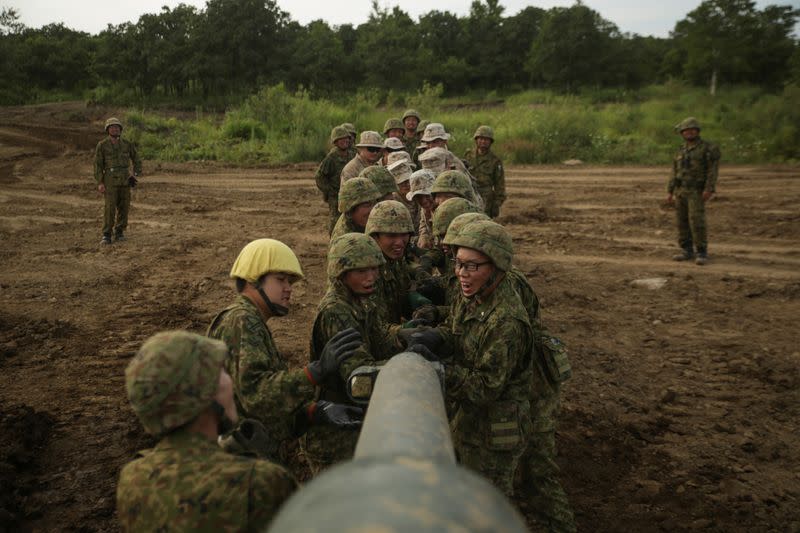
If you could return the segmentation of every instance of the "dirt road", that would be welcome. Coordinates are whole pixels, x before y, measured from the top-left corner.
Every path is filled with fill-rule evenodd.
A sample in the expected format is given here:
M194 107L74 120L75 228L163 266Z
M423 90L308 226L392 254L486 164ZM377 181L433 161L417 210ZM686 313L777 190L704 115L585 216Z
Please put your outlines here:
M566 386L558 441L563 477L583 531L711 530L716 531L800 531L800 168L791 166L733 167L722 165L718 197L708 206L711 262L705 267L671 262L675 250L672 212L660 208L667 169L642 167L513 167L508 170L509 199L499 220L511 229L517 250L516 262L540 294L545 322L570 348L575 377ZM114 491L119 469L138 449L150 446L124 396L123 369L144 338L162 329L180 327L202 332L214 313L229 302L234 291L226 275L239 249L252 238L270 236L286 241L298 254L309 279L296 287L291 315L270 323L280 348L296 365L305 357L311 321L324 287L325 209L313 185L311 164L274 168L229 168L211 164L175 164L146 161L142 186L134 192L128 242L103 249L99 245L103 201L93 189L90 163L107 111L62 104L0 110L0 529L115 530ZM635 279L665 278L662 289L652 290L631 285Z

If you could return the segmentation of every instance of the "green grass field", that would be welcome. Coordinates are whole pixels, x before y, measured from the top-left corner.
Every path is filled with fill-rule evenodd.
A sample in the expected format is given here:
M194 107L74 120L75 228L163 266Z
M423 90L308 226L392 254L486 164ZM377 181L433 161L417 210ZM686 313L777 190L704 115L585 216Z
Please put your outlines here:
M686 116L696 116L703 126L702 136L719 144L725 163L796 163L800 161L800 86L787 86L779 95L754 87L722 88L714 98L703 89L668 83L636 91L606 90L567 96L535 89L503 98L493 94L449 99L440 97L441 88L428 86L415 95L380 94L376 91L358 92L345 102L314 99L305 92L290 93L283 86L267 87L223 115L204 116L199 110L193 120L178 120L156 112L128 111L126 135L138 142L144 158L178 161L215 160L240 164L282 163L320 160L327 151L330 128L343 122L353 122L359 130L382 130L386 118L401 116L405 108L413 107L429 120L443 123L453 137L449 147L459 155L472 144L472 134L478 125L487 124L495 129L495 151L508 163L557 163L574 157L590 164L666 164L680 140L671 127Z

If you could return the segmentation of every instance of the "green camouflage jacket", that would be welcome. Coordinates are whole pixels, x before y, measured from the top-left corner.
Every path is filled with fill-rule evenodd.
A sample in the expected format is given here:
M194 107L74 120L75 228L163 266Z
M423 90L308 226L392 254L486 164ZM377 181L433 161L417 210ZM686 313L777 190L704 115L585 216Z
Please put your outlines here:
M469 164L469 170L475 176L479 193L483 198L488 212L490 206L496 206L498 210L506 198L504 168L501 160L490 149L485 155L478 154L477 148L473 148L465 153L465 158Z
M336 238L349 233L364 233L365 228L360 228L356 226L350 217L343 213L339 217L331 233L330 242L333 242Z
M248 298L239 295L235 303L218 314L208 328L207 336L224 341L230 349L230 355L226 362L226 369L233 379L235 396L240 415L258 419L265 425L271 437L279 443L300 436L307 428L306 408L315 398L315 388L303 369L289 369L287 361L279 354L270 331L257 307Z
M109 136L99 142L96 147L94 166L94 178L98 184L102 183L108 186L128 186L128 179L130 175L130 165L133 164L133 173L137 175L142 173L142 162L134 144L124 139L120 138L116 144L112 143Z
M387 259L385 264L380 267L380 275L375 285L375 291L371 298L378 309L379 315L384 322L391 324L399 324L411 318L411 309L409 298L412 282L412 271L405 258L398 260L391 260Z
M279 507L297 489L297 482L291 474L281 467L268 461L227 454L215 443L198 434L183 429L172 433L161 439L154 449L142 452L143 457L130 462L122 469L117 487L117 512L124 532L175 531L262 531L276 513Z
M676 189L695 190L700 191L715 192L719 166L720 152L716 145L698 138L696 144L690 146L686 143L683 144L673 158L673 169L672 176L668 183L667 190L672 195Z
M359 155L357 155L349 161L347 163L342 170L340 174L340 186L346 181L353 178L358 177L361 171L369 166Z
M319 166L315 175L316 185L321 192L325 201L330 204L336 206L340 187L340 176L342 171L345 166L355 155L355 151L350 149L347 152L343 157L335 146L328 153Z

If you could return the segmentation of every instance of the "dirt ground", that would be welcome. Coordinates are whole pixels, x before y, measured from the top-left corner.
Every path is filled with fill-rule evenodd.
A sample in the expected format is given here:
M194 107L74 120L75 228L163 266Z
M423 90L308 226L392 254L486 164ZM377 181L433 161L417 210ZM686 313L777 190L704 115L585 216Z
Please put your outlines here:
M582 531L800 531L800 200L800 169L795 166L722 166L717 197L708 207L712 261L706 267L674 263L673 213L660 207L668 169L660 167L510 167L507 171L509 197L500 220L514 234L517 266L526 272L541 298L545 322L569 347L575 376L566 386L559 435L560 466ZM288 243L299 255L308 279L296 287L291 315L270 323L281 350L297 365L306 355L310 324L324 288L325 210L312 181L313 164L266 168L233 168L207 163L174 164L146 161L141 187L134 192L127 243L99 247L103 200L92 187L91 166L94 145L102 136L102 121L110 111L76 103L0 109L0 525L0 530L117 530L113 496L119 468L138 450L152 444L129 409L124 393L123 368L145 338L168 327L203 331L214 313L226 305L234 293L226 274L240 248L254 237L276 237ZM665 278L664 288L650 290L630 283L641 278Z

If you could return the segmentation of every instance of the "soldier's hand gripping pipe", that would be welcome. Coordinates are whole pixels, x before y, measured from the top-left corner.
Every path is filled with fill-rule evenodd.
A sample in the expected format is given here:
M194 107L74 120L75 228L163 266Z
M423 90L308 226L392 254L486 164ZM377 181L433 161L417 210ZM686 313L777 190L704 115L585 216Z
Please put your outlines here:
M311 416L313 423L329 425L337 428L354 430L360 428L362 424L364 414L364 410L359 407L335 403L323 400L315 402Z
M397 334L398 338L408 346L419 344L423 345L432 351L436 351L443 341L441 334L436 329L428 328L412 328L410 329L401 329Z
M342 363L354 355L355 350L361 346L362 340L360 333L354 328L349 328L334 335L325 345L319 359L311 362L307 365L306 370L313 383L318 384L322 382L327 376L337 371Z

